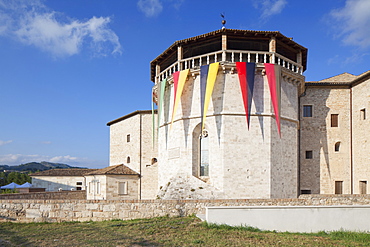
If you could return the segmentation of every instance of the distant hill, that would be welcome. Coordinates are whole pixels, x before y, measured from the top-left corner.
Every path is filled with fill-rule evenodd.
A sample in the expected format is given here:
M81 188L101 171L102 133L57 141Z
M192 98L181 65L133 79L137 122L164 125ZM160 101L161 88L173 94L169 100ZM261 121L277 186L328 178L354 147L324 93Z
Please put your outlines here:
M43 162L32 162L16 166L0 165L0 171L6 170L9 171L16 171L21 172L28 171L33 172L59 168L59 169L64 168L62 169L75 168L82 168L80 167L73 167L66 164L59 163L55 163L42 161Z

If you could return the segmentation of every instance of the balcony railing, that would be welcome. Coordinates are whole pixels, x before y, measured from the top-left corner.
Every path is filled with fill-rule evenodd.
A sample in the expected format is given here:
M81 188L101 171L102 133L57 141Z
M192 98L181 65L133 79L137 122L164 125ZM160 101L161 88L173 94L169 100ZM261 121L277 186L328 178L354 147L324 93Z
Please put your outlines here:
M223 51L219 51L188 58L178 61L173 64L161 72L156 76L156 82L162 81L162 80L171 76L174 72L186 69L196 69L203 65L207 65L211 63L218 62L244 62L267 63L273 63L278 64L285 68L290 70L295 73L302 74L303 72L303 66L285 57L273 52L242 51L240 50L227 50Z

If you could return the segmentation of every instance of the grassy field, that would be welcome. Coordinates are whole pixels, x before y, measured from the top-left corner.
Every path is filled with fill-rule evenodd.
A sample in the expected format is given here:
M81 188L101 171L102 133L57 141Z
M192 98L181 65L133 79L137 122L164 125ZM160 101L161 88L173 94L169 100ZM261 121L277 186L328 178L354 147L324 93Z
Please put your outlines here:
M206 224L195 217L180 217L176 218L162 217L161 218L145 219L124 221L118 220L99 222L77 222L55 223L0 223L0 246L370 246L370 234L364 233L338 232L327 233L323 232L315 234L281 233L262 231L254 228L246 227L231 227L223 225L219 226Z

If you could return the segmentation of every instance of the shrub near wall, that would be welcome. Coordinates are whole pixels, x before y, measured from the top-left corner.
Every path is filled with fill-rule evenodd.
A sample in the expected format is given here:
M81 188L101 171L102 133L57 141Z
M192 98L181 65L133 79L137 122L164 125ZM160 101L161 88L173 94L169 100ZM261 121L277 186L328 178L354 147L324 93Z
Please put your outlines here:
M51 222L74 221L98 221L116 219L126 219L149 218L163 216L185 216L195 214L205 214L205 208L209 206L278 206L331 205L370 205L370 195L330 196L316 196L311 195L311 198L287 199L255 199L221 200L128 200L124 201L104 200L0 200L0 221L31 222Z

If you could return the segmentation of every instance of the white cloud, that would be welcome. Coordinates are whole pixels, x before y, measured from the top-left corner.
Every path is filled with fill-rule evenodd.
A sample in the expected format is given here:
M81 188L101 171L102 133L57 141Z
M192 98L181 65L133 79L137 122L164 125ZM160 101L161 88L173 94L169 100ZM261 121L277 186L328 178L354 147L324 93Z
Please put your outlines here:
M1 146L14 142L12 140L4 141L0 140L0 146Z
M65 155L67 156L58 156L50 158L49 161L55 163L74 163L79 160L78 159L77 157L73 157L69 155Z
M280 14L286 5L287 4L287 0L254 0L254 6L256 9L260 9L262 11L261 15L261 19L263 20L267 20L270 17L277 14Z
M348 45L353 45L365 48L370 46L370 34L369 30L370 24L370 17L369 13L370 9L370 0L346 0L346 5L342 8L333 10L330 15L334 20L338 22L337 25L339 34L342 38L344 43Z
M163 7L161 1L157 0L139 0L137 4L140 10L148 17L154 17L161 13L163 9Z
M20 164L29 162L42 160L45 157L38 155L30 155L12 154L9 154L5 155L0 155L0 164L3 165L20 165Z
M6 35L16 39L27 45L32 45L57 57L71 56L79 53L85 44L96 54L100 55L104 55L109 52L114 53L121 53L121 48L118 37L108 26L111 20L109 17L93 17L86 21L73 20L60 13L50 10L38 1L32 1L28 2L20 0L10 1L0 0L0 35Z
M185 0L170 0L168 1L172 2L173 6L176 10L179 10L181 6Z

